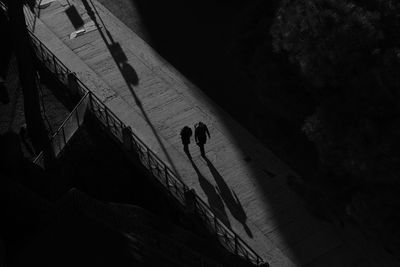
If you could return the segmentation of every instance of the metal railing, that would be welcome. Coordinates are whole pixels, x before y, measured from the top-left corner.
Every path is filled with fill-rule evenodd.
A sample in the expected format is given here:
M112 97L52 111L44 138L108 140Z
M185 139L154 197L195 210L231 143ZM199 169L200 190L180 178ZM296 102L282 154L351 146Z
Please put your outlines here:
M101 123L115 138L115 139L123 144L123 130L128 128L98 97L88 89L86 85L73 73L31 32L30 33L33 47L37 57L41 60L48 69L56 75L58 79L70 89L68 76L72 74L75 78L77 90L84 99L89 99L88 111L89 109ZM134 132L130 131L130 136L131 146L130 151L136 154L145 168L149 171L178 202L185 206L185 194L190 188L182 182L166 163L159 158L145 143L138 138ZM260 266L266 264L262 258L252 249L234 232L230 229L219 219L205 202L195 193L195 213L198 214L209 230L215 233L219 241L228 251L245 259L255 265Z
M37 164L37 165L42 167L43 169L44 167L44 160L43 151L41 151L33 161L33 163Z
M51 138L51 143L53 148L54 154L57 157L62 151L74 134L79 128L83 123L89 100L89 91L81 99L75 107L70 113Z
M53 151L55 157L59 156L63 149L67 144L74 134L84 122L84 117L87 110L89 98L89 93L86 93L70 113L57 130L50 138L50 141ZM36 157L32 162L44 168L44 154L42 150Z

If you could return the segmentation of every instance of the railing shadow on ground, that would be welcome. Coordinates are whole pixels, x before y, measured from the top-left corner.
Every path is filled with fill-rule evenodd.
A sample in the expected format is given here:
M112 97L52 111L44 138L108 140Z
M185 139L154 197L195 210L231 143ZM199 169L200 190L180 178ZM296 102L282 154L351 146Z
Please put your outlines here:
M87 100L88 102L87 108L112 135L116 141L123 145L128 152L136 154L143 165L152 175L183 208L187 205L186 200L185 193L189 191L188 186L181 181L173 170L165 163L144 143L133 133L131 129L124 124L108 107L81 82L77 76L73 73L57 58L41 42L31 31L30 33L31 39L36 55L51 72L70 90L72 95L78 94L82 97L80 101ZM216 235L221 245L234 254L257 266L268 266L266 262L253 250L234 232L225 225L203 200L196 193L194 199L195 214L197 214L204 224L207 229ZM64 138L63 130L60 130L56 133ZM40 154L35 161L40 162L41 158Z

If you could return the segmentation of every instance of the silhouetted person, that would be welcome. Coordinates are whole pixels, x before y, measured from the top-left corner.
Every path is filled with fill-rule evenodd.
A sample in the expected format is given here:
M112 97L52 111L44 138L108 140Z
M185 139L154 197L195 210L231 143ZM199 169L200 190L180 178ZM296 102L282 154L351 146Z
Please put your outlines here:
M192 135L192 129L190 127L186 126L184 127L183 127L180 133L183 146L183 149L186 154L190 159L191 157L188 146L190 144L190 140Z
M196 124L195 125L195 139L196 143L199 147L201 152L201 156L204 157L205 157L205 155L204 146L207 140L207 135L209 139L210 138L210 134L208 129L206 125L204 123L200 122Z

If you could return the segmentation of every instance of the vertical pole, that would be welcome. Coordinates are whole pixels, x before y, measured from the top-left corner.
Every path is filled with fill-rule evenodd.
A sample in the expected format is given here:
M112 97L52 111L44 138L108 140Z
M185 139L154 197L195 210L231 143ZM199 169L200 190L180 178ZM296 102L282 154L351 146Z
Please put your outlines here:
M78 127L79 129L80 124L78 112L78 108L76 108L75 111L77 122Z
M236 232L234 235L235 239L234 237L235 245L235 254L238 254L238 238Z
M147 153L148 161L148 167L151 168L150 152L149 148L148 147L147 149Z
M57 74L56 60L55 56L53 53L52 58L53 62L54 72L57 76L58 72Z
M106 121L106 126L109 127L109 121L107 108L108 107L104 106Z
M169 190L169 181L168 174L168 170L166 165L164 165L165 176L166 180L166 185Z
M62 127L62 131L64 143L64 147L66 144L66 139L65 134L64 127Z
M187 190L184 194L186 210L189 214L194 214L195 212L195 199L196 197L195 192L192 188L191 190Z
M44 62L45 60L44 61L43 51L43 46L41 42L39 42L40 54L41 57Z
M93 110L93 100L92 93L93 92L89 91L89 106L90 110Z
M124 147L127 151L131 151L133 146L132 145L132 138L131 129L128 125L128 127L123 127L122 130L122 139Z
M62 149L61 141L58 142L58 148L60 153ZM56 155L56 153L53 154ZM55 150L55 148L54 149ZM59 133L59 132L58 132ZM59 139L58 140L59 140Z
M77 78L75 74L76 73L68 73L67 77L68 83L68 88L71 94L72 98L73 98L78 101L79 97L78 83Z

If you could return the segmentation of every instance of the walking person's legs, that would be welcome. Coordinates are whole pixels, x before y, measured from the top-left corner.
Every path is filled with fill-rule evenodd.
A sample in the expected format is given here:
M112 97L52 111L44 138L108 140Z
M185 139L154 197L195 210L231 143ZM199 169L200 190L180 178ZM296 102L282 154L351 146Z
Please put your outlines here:
M191 159L191 155L189 151L189 147L188 144L184 144L184 145L183 149L186 154L187 155L189 159Z
M205 154L205 152L204 143L198 143L199 148L200 148L201 155L204 159L206 157Z

